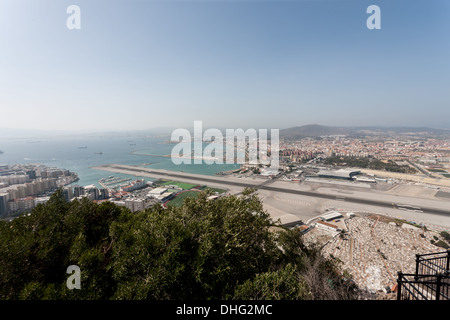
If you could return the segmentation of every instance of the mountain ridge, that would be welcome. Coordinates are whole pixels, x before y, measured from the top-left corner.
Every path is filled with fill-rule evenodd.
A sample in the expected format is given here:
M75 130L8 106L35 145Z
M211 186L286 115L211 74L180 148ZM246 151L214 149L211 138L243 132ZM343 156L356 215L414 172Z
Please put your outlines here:
M427 133L431 135L450 135L450 129L442 129L426 127L410 127L406 126L392 127L375 126L347 127L329 126L313 124L306 125L288 128L280 130L280 137L289 138L296 138L317 137L331 135L350 135L357 136L364 135L389 134Z

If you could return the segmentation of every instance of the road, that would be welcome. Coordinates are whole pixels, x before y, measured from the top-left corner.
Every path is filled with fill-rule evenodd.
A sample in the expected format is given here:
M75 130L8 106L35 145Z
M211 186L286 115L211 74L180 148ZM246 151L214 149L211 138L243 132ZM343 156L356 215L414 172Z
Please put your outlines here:
M406 160L410 165L427 176L432 177L434 176L429 172L425 170L419 166L415 164L411 161L410 160Z

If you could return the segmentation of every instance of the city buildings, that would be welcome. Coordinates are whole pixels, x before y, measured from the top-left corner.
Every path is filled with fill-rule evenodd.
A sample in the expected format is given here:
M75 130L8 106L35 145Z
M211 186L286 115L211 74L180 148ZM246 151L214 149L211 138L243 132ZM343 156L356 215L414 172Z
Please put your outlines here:
M401 161L408 159L429 164L433 164L441 162L446 163L450 162L450 142L446 139L440 139L418 135L400 135L396 137L370 136L356 138L356 137L337 135L319 137L317 138L311 138L307 137L295 140L282 140L280 143L280 161L301 162L305 162L317 158L324 158L337 156L344 157L354 157L365 158L370 157L378 159Z
M30 210L40 203L44 202L52 192L79 179L77 175L67 170L55 168L51 168L41 165L28 164L26 165L4 165L0 166L0 217L16 214ZM71 191L65 189L65 194L67 198L73 197Z
M7 214L9 210L8 211L9 194L7 193L0 193L0 217L3 216Z
M130 192L146 187L146 183L144 179L139 179L135 181L133 181L128 185L122 187L121 190L123 191Z

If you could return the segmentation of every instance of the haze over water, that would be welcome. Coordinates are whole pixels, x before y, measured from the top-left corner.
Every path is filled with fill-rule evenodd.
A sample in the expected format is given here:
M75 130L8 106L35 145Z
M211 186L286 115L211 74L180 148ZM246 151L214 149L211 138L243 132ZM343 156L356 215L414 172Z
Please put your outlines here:
M140 136L119 135L117 136L77 137L69 137L25 139L16 139L0 140L0 150L4 152L0 157L0 164L39 164L66 169L77 173L80 179L76 184L85 186L91 184L98 185L98 180L113 174L107 172L92 169L89 167L114 163L119 164L138 165L149 164L145 167L211 175L218 172L238 168L240 165L221 165L191 164L174 165L170 157L154 156L149 155L169 155L175 144L164 142L170 138L151 138ZM128 176L123 174L114 174L116 176ZM144 178L148 181L153 179Z

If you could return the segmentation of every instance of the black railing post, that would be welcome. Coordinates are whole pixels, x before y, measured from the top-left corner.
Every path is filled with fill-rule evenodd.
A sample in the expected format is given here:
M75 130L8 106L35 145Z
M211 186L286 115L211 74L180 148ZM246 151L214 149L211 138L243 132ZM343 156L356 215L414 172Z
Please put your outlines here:
M449 271L450 253L450 249L447 249L447 254L446 269L447 274Z
M418 278L417 276L419 271L419 254L416 254L416 266L415 277L416 282Z
M398 272L397 287L397 300L401 300L401 294L402 278L402 272Z
M436 300L440 300L440 295L441 283L441 279L442 275L440 274L437 275L436 292Z

